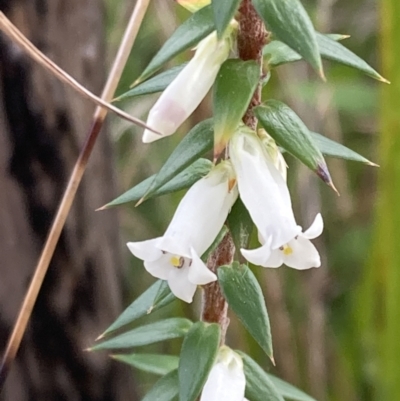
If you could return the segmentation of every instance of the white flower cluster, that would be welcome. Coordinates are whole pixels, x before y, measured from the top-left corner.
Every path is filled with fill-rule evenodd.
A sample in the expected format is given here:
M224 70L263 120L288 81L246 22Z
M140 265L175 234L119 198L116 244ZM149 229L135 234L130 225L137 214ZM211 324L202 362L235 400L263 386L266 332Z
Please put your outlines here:
M265 267L278 267L283 264L296 269L306 269L320 266L320 255L310 240L320 235L323 229L322 216L318 214L310 228L304 232L296 223L293 213L290 195L286 182L286 164L281 153L271 138L263 131L255 132L244 126L239 128L230 141L229 148L230 160L223 161L214 167L207 176L195 183L182 200L165 234L161 237L145 241L128 243L129 250L137 257L143 260L146 270L155 277L168 281L171 291L179 298L187 302L192 302L197 285L204 285L218 279L202 261L201 256L213 242L221 229L239 193L241 198L258 230L261 247L254 249L241 249L242 255L251 263ZM217 42L216 34L212 33L199 44L194 57L163 93L150 112L147 123L165 136L173 134L176 130L198 105L211 87L221 65L228 58L230 45L228 38ZM146 130L143 137L143 142L151 142L162 137Z

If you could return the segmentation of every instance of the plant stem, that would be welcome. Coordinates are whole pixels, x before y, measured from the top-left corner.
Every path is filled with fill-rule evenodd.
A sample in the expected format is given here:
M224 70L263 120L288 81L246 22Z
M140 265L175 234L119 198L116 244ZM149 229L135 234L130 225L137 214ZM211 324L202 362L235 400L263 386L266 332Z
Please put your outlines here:
M19 348L21 341L47 271L79 185L87 165L88 160L90 156L107 114L107 109L97 106L92 120L92 124L83 147L78 158L68 183L37 265L28 290L26 294L17 319L7 345L0 367L0 390L4 382ZM138 0L126 30L102 94L101 98L106 101L110 101L114 95L117 86L145 13L149 4L149 0Z
M239 57L243 60L256 60L260 66L260 78L262 74L262 49L266 41L267 33L264 25L255 10L250 0L242 0L239 10L240 16L239 22L238 45ZM228 304L225 299L218 281L205 285L204 287L201 319L206 322L221 324L221 346L225 343L226 332L229 324L228 311ZM235 247L230 233L228 232L217 248L209 258L207 262L208 268L216 274L218 267L231 264L233 262L235 251ZM244 123L252 129L256 129L257 121L251 109L261 103L261 84L259 84L255 92L248 108L243 118Z
M227 317L228 309L228 304L224 297L218 281L216 281L204 286L202 305L202 320L206 322L220 324L221 328L221 345L224 345L226 332L229 324L229 318ZM210 270L216 274L218 267L231 264L233 261L235 250L231 234L228 232L216 249L208 258L207 265Z
M262 75L263 60L262 51L267 39L267 32L263 22L256 12L250 0L243 0L239 9L240 14L239 27L239 31L237 43L238 48L239 58L243 60L254 60L260 65L260 78ZM256 129L257 125L257 120L252 111L253 108L261 103L261 94L262 86L260 82L255 92L248 108L243 118L243 122L252 129Z

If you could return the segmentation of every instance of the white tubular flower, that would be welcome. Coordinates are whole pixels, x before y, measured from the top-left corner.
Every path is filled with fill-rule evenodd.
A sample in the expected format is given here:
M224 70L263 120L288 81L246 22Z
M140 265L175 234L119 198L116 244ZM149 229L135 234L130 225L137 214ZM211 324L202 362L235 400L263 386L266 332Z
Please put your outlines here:
M286 183L287 179L287 165L285 160L274 139L263 129L258 129L258 135L266 150L271 157L277 170L280 172Z
M264 266L273 249L277 249L297 236L301 230L296 224L292 208L290 196L286 183L274 164L272 159L257 136L250 130L242 127L232 138L230 144L230 155L236 174L240 196L258 230L261 237L264 241L262 247L252 250L241 250L244 257L253 264Z
M290 267L300 270L308 269L314 267L320 267L321 263L320 256L317 250L310 240L318 237L323 232L323 220L321 214L317 214L316 218L310 227L304 233L300 233L286 244L272 251L269 258L262 266L267 267L278 267L284 264ZM263 238L261 237L259 242L263 243Z
M149 143L166 136L172 135L186 119L190 116L200 103L210 89L214 82L221 65L227 59L230 49L230 36L218 41L216 32L213 32L199 43L194 56L191 60L165 90L150 111L146 124L162 134L161 136L154 133L146 129L143 135L143 143Z
M243 369L243 362L240 356L226 346L221 348L216 362L212 368L203 389L200 401L245 401L244 397L246 381Z
M197 286L207 284L216 280L216 275L209 270L200 258L217 236L223 225L231 208L237 197L234 173L230 162L226 161L213 168L207 176L201 179L190 188L180 203L170 224L162 237L140 242L128 242L128 247L135 256L143 260L145 269L155 277L166 280L175 296L187 302L191 303Z

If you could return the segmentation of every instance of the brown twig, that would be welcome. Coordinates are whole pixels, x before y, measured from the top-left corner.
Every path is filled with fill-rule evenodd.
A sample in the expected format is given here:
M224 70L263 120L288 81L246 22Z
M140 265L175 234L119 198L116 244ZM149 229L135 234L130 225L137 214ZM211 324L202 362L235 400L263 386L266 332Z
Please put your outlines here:
M144 122L132 116L109 103L113 99L111 98L107 102L104 97L99 98L87 89L41 52L9 21L5 15L0 10L0 28L12 41L20 46L28 55L61 81L67 84L80 94L93 102L98 106L102 106L122 118L141 127L149 129L154 132L160 134L147 126Z
M262 49L266 41L266 32L265 27L255 10L250 0L243 0L239 9L239 22L238 45L239 57L243 60L256 60L260 66L260 78L262 73ZM221 345L224 344L226 332L229 324L228 311L228 304L224 297L220 286L218 282L214 282L204 286L202 309L202 320L208 322L215 323L219 323L221 327ZM217 272L218 267L231 264L234 258L235 248L231 235L228 233L211 256L209 257L207 265L213 272ZM244 123L251 128L256 129L257 121L251 109L261 103L261 83L257 88L247 111L243 119Z
M228 308L228 304L225 299L218 281L216 281L204 286L202 305L202 320L206 322L220 324L221 328L221 345L224 344L226 332L229 324L229 319L227 316ZM223 239L215 251L208 257L207 265L212 272L216 273L219 266L232 264L235 251L235 247L230 233L228 232Z
M262 50L267 40L267 32L263 22L256 12L250 0L243 0L239 9L240 16L239 23L239 31L237 43L239 56L242 60L256 60L260 66L260 77L262 76L263 58ZM254 94L249 107L246 112L243 118L243 123L255 130L257 125L257 120L252 111L253 108L261 103L261 94L262 86L260 82Z
M0 368L0 388L2 388L18 349L41 287L73 201L95 143L107 114L107 108L97 106L95 111L92 124L83 147L75 165L51 228L46 242L37 265L28 290L26 294L3 357ZM101 97L101 106L111 100L113 96L137 34L150 0L138 0L127 27ZM5 16L1 14L3 26ZM55 76L61 79L60 75Z

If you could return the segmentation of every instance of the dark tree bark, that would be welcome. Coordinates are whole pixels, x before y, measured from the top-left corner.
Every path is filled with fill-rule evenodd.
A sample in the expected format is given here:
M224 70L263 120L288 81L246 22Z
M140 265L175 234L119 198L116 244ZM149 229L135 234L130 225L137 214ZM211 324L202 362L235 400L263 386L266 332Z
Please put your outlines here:
M94 213L95 209L110 200L114 196L113 158L109 140L104 131L100 137L55 254L16 361L11 371L0 399L5 401L46 400L135 400L131 387L129 371L119 365L115 365L105 354L92 354L84 351L115 317L121 309L120 296L121 259L116 216L112 213ZM0 36L0 351L4 346L13 324L68 177L88 129L94 107L30 60L4 36ZM48 56L89 89L98 94L104 82L104 41L102 0L0 0L0 8L25 35Z

